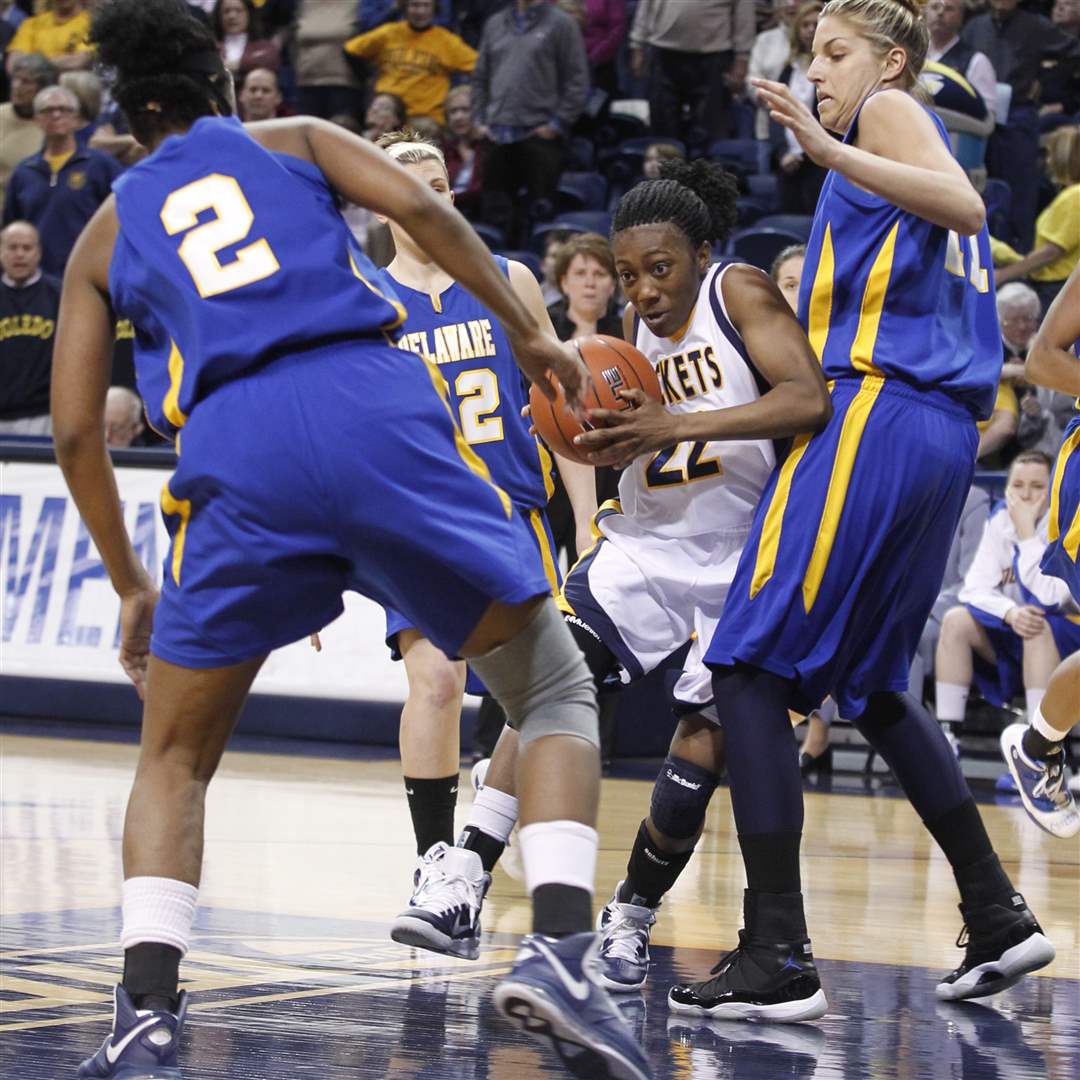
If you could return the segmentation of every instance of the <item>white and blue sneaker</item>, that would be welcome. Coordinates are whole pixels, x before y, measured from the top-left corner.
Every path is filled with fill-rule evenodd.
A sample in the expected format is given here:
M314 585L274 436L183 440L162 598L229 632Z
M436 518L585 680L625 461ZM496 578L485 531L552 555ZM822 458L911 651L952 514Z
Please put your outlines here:
M493 995L497 1011L535 1039L552 1046L572 1075L591 1080L650 1080L652 1074L644 1054L627 1025L600 984L596 972L599 938L589 931L557 939L531 933L523 939L511 973L498 983Z
M178 1080L181 1076L177 1056L187 1005L187 993L180 992L176 1014L167 1011L137 1010L123 986L117 985L114 990L114 1018L111 1032L96 1054L82 1062L77 1073L79 1080Z
M407 908L393 921L390 937L398 943L468 959L478 958L481 933L480 911L492 878L483 869L480 857L476 852L450 846L440 841L419 858L414 877L414 891Z
M1025 809L1034 822L1051 835L1062 838L1073 837L1080 829L1080 816L1073 796L1066 783L1064 751L1055 752L1047 761L1032 760L1024 752L1022 742L1028 725L1021 723L1006 726L1000 737L1001 749Z
M611 901L602 909L597 920L597 929L601 936L598 979L605 988L613 992L632 992L644 986L647 978L650 961L648 948L651 928L656 921L655 908L617 901L621 881Z

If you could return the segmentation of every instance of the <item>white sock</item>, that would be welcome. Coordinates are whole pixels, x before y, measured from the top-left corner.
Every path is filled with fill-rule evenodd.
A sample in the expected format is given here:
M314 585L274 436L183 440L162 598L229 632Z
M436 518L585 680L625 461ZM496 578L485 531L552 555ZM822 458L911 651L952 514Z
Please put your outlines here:
M470 811L466 826L474 828L506 844L518 817L518 800L513 796L485 785L477 794Z
M595 829L575 821L561 820L537 823L523 827L520 832L520 841L528 892L531 896L539 886L547 884L564 884L584 889L593 895L598 843L598 835Z
M965 716L966 706L971 687L936 681L936 711L937 719L943 724L963 722Z
M196 887L178 880L156 877L134 877L124 881L122 890L123 926L120 945L125 949L141 943L150 942L165 944L177 948L183 957L188 951L198 892Z
M1046 692L1046 688L1040 689L1025 689L1026 712L1030 724L1037 713L1041 716L1041 704Z
M1042 736L1051 742L1063 742L1068 732L1058 730L1050 725L1046 720L1041 711L1041 696L1033 711L1029 708L1029 722L1031 727ZM1046 694L1043 690L1040 694Z

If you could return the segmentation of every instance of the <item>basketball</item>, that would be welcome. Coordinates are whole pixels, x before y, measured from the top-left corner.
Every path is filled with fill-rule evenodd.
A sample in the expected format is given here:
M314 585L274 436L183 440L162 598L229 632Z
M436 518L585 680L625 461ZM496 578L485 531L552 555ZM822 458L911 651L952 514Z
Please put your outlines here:
M630 404L615 395L622 389L640 389L659 403L663 400L658 379L650 361L634 346L622 340L606 335L593 335L574 341L590 373L593 385L583 400L586 407L616 410L631 408ZM590 464L573 444L573 439L585 430L567 406L562 388L556 384L558 393L555 401L549 401L535 385L530 388L531 415L535 428L552 451L570 460L585 464Z

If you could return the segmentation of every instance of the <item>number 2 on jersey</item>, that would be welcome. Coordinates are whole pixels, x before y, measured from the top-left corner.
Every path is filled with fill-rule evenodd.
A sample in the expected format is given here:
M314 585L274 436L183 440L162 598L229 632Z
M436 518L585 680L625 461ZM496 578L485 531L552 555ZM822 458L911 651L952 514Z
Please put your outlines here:
M702 458L708 443L699 441L687 444L680 443L660 450L650 460L645 471L646 484L649 488L682 485L710 477L723 475L723 469L718 458ZM671 460L684 445L688 447L685 465L671 465Z
M178 251L201 296L207 298L240 288L266 278L279 271L279 263L267 240L259 239L236 250L231 260L224 263L219 259L220 251L246 240L254 223L254 214L237 181L231 176L212 174L171 192L159 215L169 236L186 232ZM200 225L197 215L211 209L216 217Z

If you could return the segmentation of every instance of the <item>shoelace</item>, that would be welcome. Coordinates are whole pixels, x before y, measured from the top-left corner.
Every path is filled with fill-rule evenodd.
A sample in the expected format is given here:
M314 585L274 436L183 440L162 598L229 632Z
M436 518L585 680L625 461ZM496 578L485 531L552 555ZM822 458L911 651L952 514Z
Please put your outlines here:
M611 921L604 929L605 945L604 952L607 957L633 962L640 962L641 954L647 949L649 928L653 923L653 918L643 919L636 918L616 906Z
M414 905L432 909L442 913L465 906L471 911L477 907L474 884L467 878L459 874L448 874L438 863L424 867L414 895Z
M710 974L715 976L720 974L727 970L735 961L738 955L742 950L745 943L744 935L746 932L744 929L739 931L739 945L723 955L714 967L710 970Z
M1032 789L1032 795L1037 798L1044 796L1060 808L1068 803L1068 796L1064 790L1064 753L1056 753L1046 760L1045 774Z

